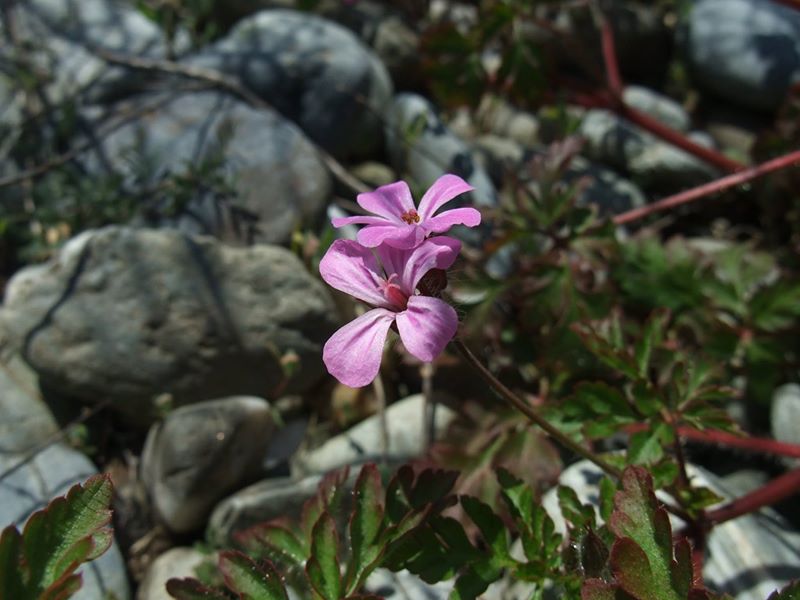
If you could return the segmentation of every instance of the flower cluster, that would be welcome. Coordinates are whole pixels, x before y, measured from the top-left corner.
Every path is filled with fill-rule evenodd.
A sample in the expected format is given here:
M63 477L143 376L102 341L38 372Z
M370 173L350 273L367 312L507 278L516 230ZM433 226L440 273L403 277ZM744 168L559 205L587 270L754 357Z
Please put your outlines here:
M416 208L407 184L401 180L356 197L358 204L371 215L333 219L334 227L355 224L365 225L357 233L357 240L336 240L319 263L321 276L331 286L364 302L373 308L338 330L323 347L323 359L328 371L346 386L359 387L369 384L377 375L388 330L394 326L408 352L423 362L431 362L456 334L458 320L455 310L443 300L420 292L420 281L433 269L445 270L453 264L461 248L460 242L447 236L433 235L445 232L455 225L477 226L480 222L481 215L475 208L457 208L436 213L445 203L473 188L458 176L448 174L439 178L424 195Z

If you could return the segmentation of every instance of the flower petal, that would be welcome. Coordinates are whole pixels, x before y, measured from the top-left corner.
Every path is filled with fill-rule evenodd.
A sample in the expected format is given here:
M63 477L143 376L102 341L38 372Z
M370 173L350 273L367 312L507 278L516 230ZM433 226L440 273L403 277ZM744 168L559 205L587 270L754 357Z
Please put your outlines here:
M388 330L397 315L393 312L382 308L369 311L337 330L325 344L323 350L323 360L330 374L348 387L362 387L373 381L379 370L384 344Z
M377 261L372 251L353 240L335 240L320 262L320 273L324 281L336 289L374 306L389 307L388 303L380 289L380 283L382 279Z
M399 224L401 225L388 224L383 225L371 225L361 228L357 234L358 241L363 245L370 248L376 248L382 244L386 244L400 248L413 248L421 243L424 239L426 235L426 231L417 225Z
M421 225L425 230L431 233L441 233L446 231L455 225L464 225L469 227L473 227L479 225L481 221L481 215L479 211L473 208L465 207L444 211L437 215L422 222Z
M423 362L431 362L442 352L447 344L454 336L458 327L458 317L453 307L440 299L424 296L413 296L409 300L407 309L397 315L396 320L399 333L402 341L407 351Z
M375 216L362 216L343 217L337 217L332 219L332 225L337 228L353 224L376 225L383 225L388 223L387 219Z
M393 272L399 275L399 284L403 292L408 296L412 296L420 279L431 269L447 269L454 263L462 246L458 240L445 236L438 236L426 240L419 246L411 250L400 251L391 249L384 246L377 248L377 253L386 271L387 279Z
M474 190L474 188L461 178L452 174L445 174L437 179L426 192L423 196L420 202L418 211L423 222L431 217L440 207L460 194Z
M382 186L371 192L362 193L357 196L357 203L364 209L372 213L386 218L394 222L402 224L401 215L407 211L415 208L409 188L405 181L400 181Z

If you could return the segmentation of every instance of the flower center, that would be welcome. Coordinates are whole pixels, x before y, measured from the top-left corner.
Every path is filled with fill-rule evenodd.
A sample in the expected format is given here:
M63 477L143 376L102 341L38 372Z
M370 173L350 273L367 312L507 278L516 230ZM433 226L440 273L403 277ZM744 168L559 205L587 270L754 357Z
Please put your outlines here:
M419 215L415 209L410 209L402 214L401 218L405 223L410 224L414 224L419 223L420 219Z
M398 278L398 274L391 274L389 279L381 282L381 290L384 296L391 305L399 310L405 310L408 302L408 296L403 291L399 285L393 282L394 279Z

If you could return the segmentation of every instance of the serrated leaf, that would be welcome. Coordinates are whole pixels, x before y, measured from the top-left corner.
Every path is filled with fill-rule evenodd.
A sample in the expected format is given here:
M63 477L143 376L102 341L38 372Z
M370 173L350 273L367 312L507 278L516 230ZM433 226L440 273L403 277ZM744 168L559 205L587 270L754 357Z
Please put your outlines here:
M614 370L619 372L634 381L639 379L639 372L635 360L622 346L621 334L618 321L612 318L610 331L604 336L590 326L580 323L573 323L571 329L579 336L585 347L601 361Z
M459 476L459 472L436 469L426 469L420 473L417 477L412 490L407 496L411 504L415 508L420 508L426 504L439 502L449 494Z
M615 508L608 526L617 538L612 547L610 561L612 571L620 587L626 592L637 598L659 600L685 600L692 586L691 568L687 569L685 565L686 560L682 553L680 563L673 559L673 550L671 528L666 510L660 506L655 496L650 475L640 467L627 467L623 473L622 488L615 496Z
M368 464L363 467L355 484L353 492L353 507L349 527L350 546L351 550L346 585L349 594L359 588L369 569L381 554L383 547L375 543L383 523L384 507L382 502L383 496L380 474L375 464Z
M166 586L167 592L174 598L181 600L227 600L229 596L219 591L205 586L200 582L194 579L188 578L181 579L173 578L167 581Z
M589 504L585 505L581 503L575 491L571 488L564 486L559 486L557 492L560 509L565 520L571 524L574 528L594 527L596 519L594 509Z
M349 475L349 467L343 468L326 474L321 481L316 494L304 503L302 511L300 528L303 533L302 541L306 544L306 555L310 550L311 541L313 528L324 511L336 511L344 494L344 486Z
M302 542L295 534L282 524L273 521L256 525L250 528L235 534L234 538L242 547L255 556L268 558L274 561L285 563L290 566L299 567L303 566L307 557L307 550Z
M306 571L309 581L316 592L326 600L339 600L343 594L343 587L338 557L339 553L339 543L335 523L330 513L324 511L312 530L311 555L306 565Z
M240 596L240 600L289 600L281 577L269 561L262 564L258 564L243 553L236 551L225 551L220 554L218 565L227 587Z
M510 560L509 544L506 528L501 520L488 505L475 498L467 496L460 496L461 505L466 513L477 526L494 557L502 562Z
M82 563L98 557L110 546L112 539L111 529L107 527L111 517L110 505L112 494L112 485L109 475L97 475L80 484L73 486L65 496L52 500L45 509L35 512L28 520L21 535L13 527L5 529L0 537L0 564L3 568L0 578L0 592L8 592L13 595L0 597L40 598L46 600L68 597L80 587L81 578L73 574Z
M625 425L639 420L619 390L600 382L585 382L576 386L574 393L564 401L564 414L580 423L587 437L592 438L608 437Z

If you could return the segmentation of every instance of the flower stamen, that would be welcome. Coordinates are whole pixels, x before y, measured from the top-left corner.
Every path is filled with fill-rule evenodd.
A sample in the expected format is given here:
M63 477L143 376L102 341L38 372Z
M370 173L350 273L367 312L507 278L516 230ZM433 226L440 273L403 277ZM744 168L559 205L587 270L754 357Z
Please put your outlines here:
M415 209L411 209L401 214L401 219L406 223L410 225L415 224L420 222L420 217Z

